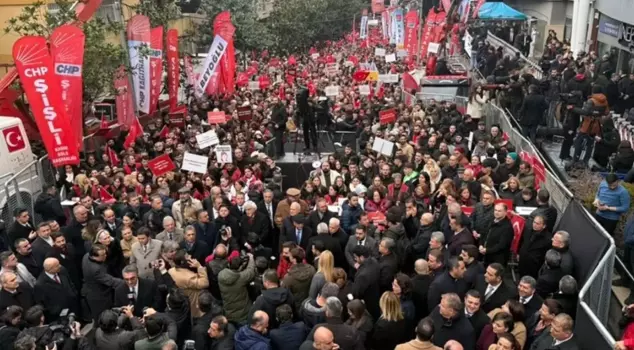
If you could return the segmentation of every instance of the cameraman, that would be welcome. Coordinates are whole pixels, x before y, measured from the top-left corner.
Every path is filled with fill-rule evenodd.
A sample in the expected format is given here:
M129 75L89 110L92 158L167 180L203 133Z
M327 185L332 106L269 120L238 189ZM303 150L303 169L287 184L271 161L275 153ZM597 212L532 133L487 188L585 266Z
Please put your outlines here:
M578 135L574 142L574 146L575 150L573 158L573 165L578 162L582 151L585 147L585 152L583 162L587 168L591 156L595 141L601 141L601 118L609 113L609 108L607 103L607 99L600 86L592 86L592 94L584 104L582 108L578 108L570 105L567 108L572 110L575 113L582 116L582 120Z
M226 316L229 321L240 326L246 324L248 313L251 303L248 293L247 287L255 277L255 267L253 255L250 252L245 255L241 254L240 257L236 257L229 259L228 267L222 270L218 276L219 286L224 306ZM244 268L245 259L247 263Z
M142 325L133 315L133 306L121 307L121 316L114 310L106 310L102 312L98 320L98 328L95 333L95 343L98 350L109 350L130 349L137 340L141 339L146 335ZM130 331L123 329L123 321L129 320L133 330Z

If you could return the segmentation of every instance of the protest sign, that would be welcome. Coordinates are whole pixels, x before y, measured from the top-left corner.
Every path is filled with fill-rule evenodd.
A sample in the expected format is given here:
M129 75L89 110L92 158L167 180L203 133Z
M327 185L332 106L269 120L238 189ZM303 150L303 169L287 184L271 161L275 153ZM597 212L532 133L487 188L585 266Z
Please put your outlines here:
M170 126L182 128L184 128L185 124L185 113L187 112L178 111L180 112L169 113L169 122Z
M379 22L377 19L371 19L373 20L368 20L368 26L378 26Z
M260 82L258 81L250 81L248 85L248 89L251 90L259 90L260 88Z
M214 130L210 130L202 134L197 135L196 138L199 150L200 149L204 149L211 146L216 145L220 142L217 135L215 131Z
M339 70L338 64L336 63L327 63L325 68L326 72L327 75L332 76L337 74Z
M387 155L385 156L391 157L393 154L394 143L390 141L380 138L375 138L374 142L372 146L372 150L378 152L376 153Z
M253 111L251 106L244 106L242 107L238 107L237 110L238 119L241 121L248 121L252 120Z
M396 60L396 55L394 54L388 54L390 55L386 55L385 58L386 63L388 63L395 62Z
M175 169L175 165L167 153L157 157L153 159L148 161L148 166L154 176L161 176L168 172L169 172Z
M397 74L379 74L378 79L378 81L389 84L390 83L398 83L399 79L399 75Z
M208 164L208 160L209 160L207 156L202 156L187 152L185 152L181 169L183 170L190 171L197 173L204 174L207 172Z
M315 60L320 57L320 54L318 53L313 53L312 55L311 53L311 57L314 61Z
M396 51L396 55L399 59L400 58L408 57L408 51L405 49L400 49Z
M397 115L396 110L392 108L392 109L383 110L379 112L380 123L383 124L388 124L393 123L397 120Z
M429 43L428 48L428 53L432 53L437 54L439 50L440 46L440 44L438 43Z
M324 89L326 96L333 96L335 97L339 95L339 86L329 86Z
M369 85L360 85L359 88L359 94L363 96L366 96L370 94L370 89Z
M216 161L222 164L227 163L231 163L232 161L232 147L229 145L218 145L220 146L216 146L215 150L216 154Z
M383 48L375 48L375 56L385 56L386 54L386 50Z
M224 112L220 111L211 111L209 112L208 113L208 123L211 124L222 124L226 123L227 120Z

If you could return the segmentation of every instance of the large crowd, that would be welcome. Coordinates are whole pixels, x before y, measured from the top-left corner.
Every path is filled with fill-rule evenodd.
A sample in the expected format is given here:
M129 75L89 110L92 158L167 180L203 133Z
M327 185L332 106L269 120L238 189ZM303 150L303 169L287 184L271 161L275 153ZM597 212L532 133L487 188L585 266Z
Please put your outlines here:
M240 86L233 94L189 102L184 128L169 124L169 118L150 120L142 137L124 148L126 135L110 140L79 167L66 166L37 199L34 210L43 220L35 226L27 209L17 209L3 237L0 258L0 349L101 349L293 350L421 349L512 350L578 349L574 334L577 291L574 260L569 250L572 234L554 230L558 217L547 190L539 188L530 164L522 161L498 125L486 129L482 107L490 95L480 86L473 89L466 112L450 102L404 104L398 85L372 83L370 96L361 94L354 76L356 61L375 63L379 72L403 73L411 64L407 59L388 64L374 56L374 48L353 36L338 42L322 43L308 53L282 57L261 53L248 54L249 69L270 73L272 84L256 91ZM278 144L276 157L284 154L284 139L301 124L309 152L313 124L322 120L328 130L355 130L358 145L350 143L323 159L301 188L285 188L275 159L260 151L274 137ZM615 176L608 176L596 205L607 220L616 220L626 204L617 205L622 188ZM213 147L200 149L195 135L214 129L221 145L232 146L232 162L217 159ZM186 153L208 156L209 166L204 174L180 169ZM147 162L168 153L177 169L156 177ZM510 220L516 207L534 207L517 238ZM232 118L224 124L207 124L207 112L223 111ZM390 154L377 154L372 146L379 137L396 145ZM379 111L395 107L398 120L385 124L380 122ZM237 108L250 105L253 120L239 120ZM336 84L340 88L338 96L325 96L324 88ZM61 207L60 190L77 205ZM324 68L330 60L340 64L335 75ZM92 330L80 333L80 326L92 323ZM511 102L522 114L528 107ZM513 280L511 270L519 271L519 280ZM385 44L388 54L396 51Z

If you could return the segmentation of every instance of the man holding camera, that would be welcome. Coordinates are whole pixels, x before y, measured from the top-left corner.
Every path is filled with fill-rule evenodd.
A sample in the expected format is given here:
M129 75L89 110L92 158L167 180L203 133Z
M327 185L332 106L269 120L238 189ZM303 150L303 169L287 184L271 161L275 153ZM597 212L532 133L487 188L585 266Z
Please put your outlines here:
M160 303L160 299L156 283L152 280L148 279L140 278L138 270L134 265L128 265L123 269L122 274L125 284L121 284L115 289L114 296L114 306L134 306L134 315L139 317L143 315L143 310L147 307L152 307L157 308Z
M573 164L578 163L582 151L585 150L583 162L587 168L591 156L595 141L601 141L601 129L602 117L609 113L609 109L606 96L605 96L601 87L596 85L592 87L592 94L584 104L582 108L577 108L573 106L567 106L574 113L582 116L582 120L578 135L574 142L574 146L575 150L573 158Z
M218 276L219 287L224 305L225 315L229 321L239 324L244 324L246 323L251 302L249 298L247 287L255 277L255 265L253 256L250 252L245 255L230 258L228 266L221 271ZM243 265L245 259L248 260L246 267Z

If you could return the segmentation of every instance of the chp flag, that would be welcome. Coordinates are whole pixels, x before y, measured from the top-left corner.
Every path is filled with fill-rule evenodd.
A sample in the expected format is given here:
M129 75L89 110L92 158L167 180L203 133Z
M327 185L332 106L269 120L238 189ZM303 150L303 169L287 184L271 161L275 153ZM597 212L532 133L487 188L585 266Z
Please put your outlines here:
M220 61L224 54L227 48L227 43L220 35L216 35L211 45L203 66L203 70L196 82L195 87L195 91L198 97L201 97L205 91L213 75L220 63Z
M150 113L154 113L157 109L159 98L162 89L163 61L163 27L159 26L151 29L150 58L150 65L151 69L150 74L150 82L151 87L150 94Z
M167 33L167 69L168 91L170 106L170 112L176 110L178 102L178 93L180 82L180 70L178 46L178 31L175 29L170 29Z
M127 28L127 36L130 61L130 65L133 72L133 87L135 94L137 111L150 114L151 94L150 78L151 74L150 56L142 53L143 47L150 47L151 43L151 35L150 22L148 17L141 15L135 15L128 21Z
M46 39L39 36L24 36L17 40L13 46L12 53L23 89L28 99L34 117L50 159L54 167L66 165L78 165L80 161L79 156L79 151L75 136L65 109L59 81L54 72L53 60L49 53Z
M81 29L73 25L62 25L54 30L50 37L50 49L55 68L55 72L60 82L62 98L68 119L76 140L79 150L81 150L83 145L83 96L82 71L84 52L85 36Z

